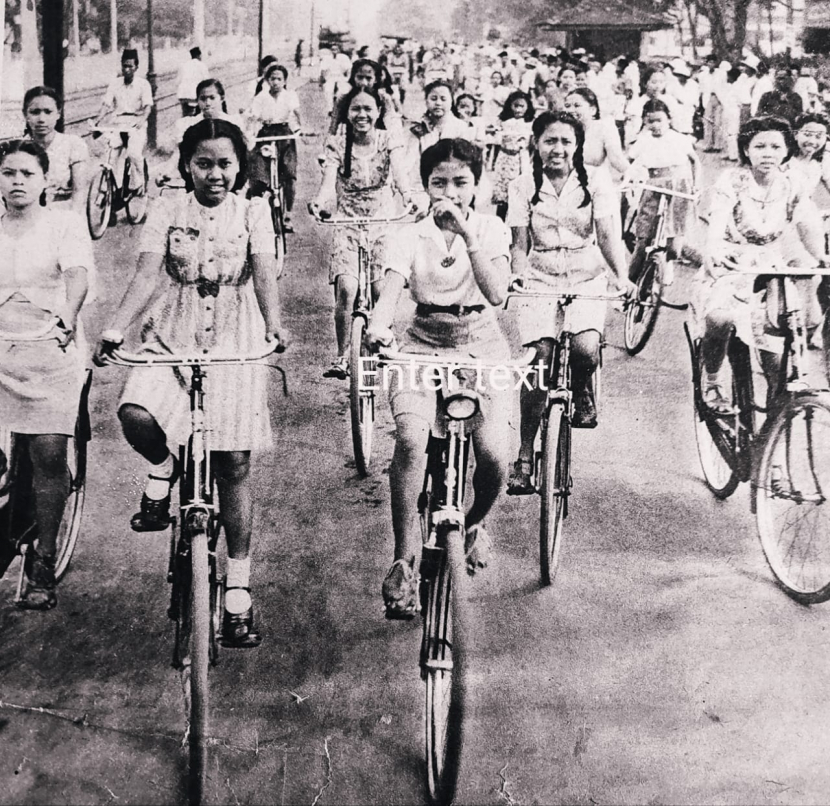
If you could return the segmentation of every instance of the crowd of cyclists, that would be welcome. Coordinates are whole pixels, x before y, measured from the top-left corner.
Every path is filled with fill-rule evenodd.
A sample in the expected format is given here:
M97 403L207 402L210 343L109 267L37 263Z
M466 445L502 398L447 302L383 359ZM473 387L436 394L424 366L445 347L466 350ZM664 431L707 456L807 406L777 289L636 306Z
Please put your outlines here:
M773 260L783 265L815 265L825 260L823 221L814 197L823 182L830 189L823 96L809 65L765 64L749 53L736 65L710 57L695 65L681 59L650 61L572 50L448 44L428 48L400 41L373 54L365 47L351 58L334 47L319 64L319 90L329 111L317 168L302 180L317 189L309 210L319 218L391 217L408 210L413 221L371 233L371 278L376 304L366 335L370 347L389 346L402 296L415 302L415 314L398 338L402 350L509 360L511 352L496 315L512 278L541 282L553 292L631 297L654 226L657 194L639 193L634 229L625 243L622 187L639 182L693 194L701 188L701 152L716 152L716 179L699 204L678 198L670 201L668 258L693 273L692 307L705 365L704 400L715 410L729 405L720 372L731 330L758 347L766 373L777 367L781 346L757 311L768 301L737 268ZM182 181L183 191L156 199L141 233L135 272L103 335L116 344L134 332L143 352L248 354L266 342L289 343L281 318L273 218L265 201L271 174L255 138L299 134L307 126L296 74L271 56L263 59L241 114L229 113L220 75L203 78L195 88L196 116L183 116L170 130L176 151L156 172L161 182ZM0 267L0 415L4 427L26 438L32 462L39 538L21 606L45 610L55 606L54 541L67 488L66 446L90 349L84 340L81 309L95 294L94 254L83 218L90 155L82 138L57 131L63 100L49 87L34 87L24 96L25 135L0 147L0 241L5 258ZM250 589L253 499L249 481L250 454L271 446L267 375L260 367L214 368L205 406L228 545L223 638L227 645L250 646L259 642ZM388 390L397 433L390 472L394 561L381 587L387 618L410 618L418 611L418 496L424 475L428 434L436 418L436 392L420 376ZM180 474L177 446L187 433L189 410L185 386L175 370L132 371L117 408L126 441L149 463L146 487L130 526L137 531L161 531L169 526L171 488ZM486 518L501 494L529 494L534 433L541 415L538 387L521 391L521 445L510 464L509 393L486 388L474 437L474 500L466 520L470 571L486 566L491 543ZM609 303L578 298L571 313L575 427L597 426L593 386ZM106 92L99 121L115 121L131 129L123 151L140 167L153 99L134 50L124 50L120 73ZM349 378L349 322L357 287L357 232L339 227L332 239L328 272L335 299L334 358L323 377ZM558 334L552 302L527 300L516 317L522 344L548 363ZM286 139L277 149L289 234L298 176L297 141ZM823 286L802 280L810 304L808 328L819 332L830 297Z

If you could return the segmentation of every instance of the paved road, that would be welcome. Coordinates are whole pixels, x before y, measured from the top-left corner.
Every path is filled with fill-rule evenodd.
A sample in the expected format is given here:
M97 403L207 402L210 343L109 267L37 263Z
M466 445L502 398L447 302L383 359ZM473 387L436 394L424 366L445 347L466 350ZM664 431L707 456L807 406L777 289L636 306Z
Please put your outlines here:
M472 660L473 700L460 802L480 804L727 803L826 803L830 779L826 679L830 610L795 606L772 583L754 532L746 488L724 503L715 502L701 482L693 439L688 362L678 313L666 312L652 344L635 360L622 354L619 321L610 324L600 428L575 434L574 494L556 586L540 591L536 552L537 502L503 499L490 525L499 550L492 566L475 584L477 618ZM378 588L392 552L386 476L393 428L387 412L381 418L374 476L359 480L350 460L346 386L319 378L334 349L324 244L300 214L282 290L294 344L282 361L290 376L291 397L272 396L277 449L256 461L257 533L253 585L267 639L257 651L226 652L212 674L215 747L211 780L212 801L231 804L408 804L422 802L422 688L417 670L418 626L384 622ZM22 615L9 606L10 587L3 583L0 787L1 803L173 803L182 799L184 708L178 675L171 669L164 537L132 534L127 525L140 493L144 468L120 437L114 406L124 378L117 368L96 373L86 529L56 611ZM132 270L138 231L122 224L97 246L102 295L89 315L96 333ZM315 146L303 149L301 203L316 189ZM49 708L49 714L18 710L17 706Z

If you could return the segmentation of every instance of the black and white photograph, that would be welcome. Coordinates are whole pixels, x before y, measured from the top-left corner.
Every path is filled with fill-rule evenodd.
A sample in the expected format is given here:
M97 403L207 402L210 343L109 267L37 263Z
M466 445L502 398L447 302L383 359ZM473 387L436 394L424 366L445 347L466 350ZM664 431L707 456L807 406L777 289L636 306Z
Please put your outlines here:
M830 249L830 0L5 0L0 105L0 806L671 806L798 806L830 802Z

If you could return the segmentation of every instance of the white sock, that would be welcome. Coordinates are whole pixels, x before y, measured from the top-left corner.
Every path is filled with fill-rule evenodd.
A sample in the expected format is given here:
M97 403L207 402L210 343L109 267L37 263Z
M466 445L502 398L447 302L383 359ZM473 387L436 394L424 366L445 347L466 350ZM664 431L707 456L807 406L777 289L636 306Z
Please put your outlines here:
M152 478L148 478L145 489L145 493L150 500L162 500L169 494L170 486L169 481ZM150 464L150 474L154 476L169 477L172 475L174 468L174 459L172 453L168 452L167 458L159 465Z
M228 558L227 562L226 583L227 592L225 598L225 608L229 613L236 614L244 613L251 605L251 598L248 590L239 590L238 588L249 588L251 561L249 557L242 560Z

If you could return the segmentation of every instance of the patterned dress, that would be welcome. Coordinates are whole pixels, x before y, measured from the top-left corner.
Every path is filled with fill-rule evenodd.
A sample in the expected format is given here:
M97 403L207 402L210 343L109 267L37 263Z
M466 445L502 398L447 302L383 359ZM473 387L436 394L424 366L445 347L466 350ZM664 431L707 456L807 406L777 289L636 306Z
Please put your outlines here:
M499 150L494 163L492 198L493 203L504 203L508 201L508 189L510 182L522 174L529 172L530 164L527 148L532 134L532 123L522 120L512 119L503 122Z
M144 227L139 252L162 256L161 293L145 314L141 332L142 352L153 353L239 355L256 352L265 347L265 325L254 290L250 256L275 254L274 233L267 204L261 199L246 200L232 193L217 207L202 206L191 192L176 198L161 198ZM205 406L210 449L221 451L242 451L266 448L272 443L267 396L267 369L261 365L208 367ZM185 445L190 429L187 371L159 367L132 369L120 403L139 405L150 412L171 440Z

